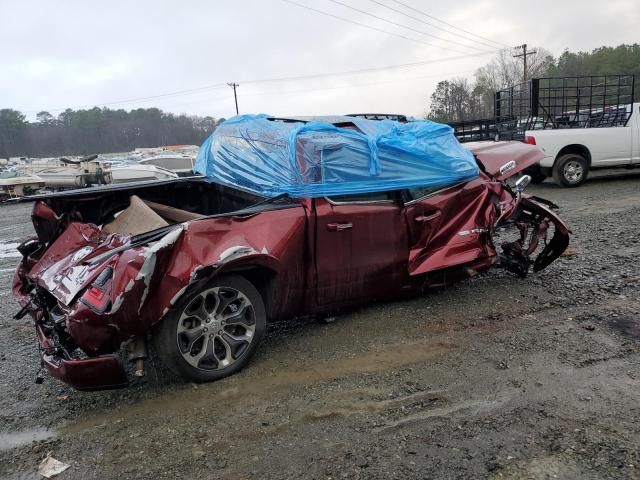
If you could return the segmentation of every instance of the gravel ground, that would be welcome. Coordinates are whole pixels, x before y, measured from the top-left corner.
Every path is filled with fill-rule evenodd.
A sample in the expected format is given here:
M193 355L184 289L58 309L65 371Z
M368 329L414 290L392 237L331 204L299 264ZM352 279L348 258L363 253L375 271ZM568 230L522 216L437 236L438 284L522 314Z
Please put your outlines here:
M308 478L357 479L430 478L601 479L640 478L640 299L639 239L640 223L640 176L594 179L579 189L561 189L549 184L531 187L529 191L557 202L574 233L568 253L543 272L522 280L498 270L417 298L363 308L337 317L335 322L289 321L270 327L267 340L250 366L239 374L214 384L194 385L168 379L152 367L146 382L122 391L79 393L48 377L41 386L33 382L39 366L31 321L10 319L17 309L9 290L16 259L7 246L30 234L29 205L0 206L0 478L37 478L36 466L47 453L71 466L59 479L185 478Z

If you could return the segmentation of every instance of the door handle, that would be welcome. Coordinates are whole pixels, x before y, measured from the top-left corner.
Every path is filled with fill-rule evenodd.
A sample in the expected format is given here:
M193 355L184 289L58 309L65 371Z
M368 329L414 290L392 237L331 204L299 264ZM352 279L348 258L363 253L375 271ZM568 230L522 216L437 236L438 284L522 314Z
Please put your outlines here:
M419 215L415 217L414 216L414 221L420 223L425 223L433 220L437 218L441 215L441 211L437 211L426 215Z
M327 230L329 231L336 232L348 230L352 229L352 223L348 222L349 223L331 223L327 224Z

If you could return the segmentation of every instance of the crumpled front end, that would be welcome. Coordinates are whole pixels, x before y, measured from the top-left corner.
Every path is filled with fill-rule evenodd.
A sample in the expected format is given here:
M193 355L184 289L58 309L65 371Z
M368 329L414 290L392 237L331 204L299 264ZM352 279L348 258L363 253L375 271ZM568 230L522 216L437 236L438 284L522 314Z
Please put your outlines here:
M558 208L555 204L539 197L522 195L516 209L501 227L516 227L519 232L519 238L514 241L502 244L501 264L508 270L522 277L526 276L530 268L535 272L541 271L559 257L565 251L569 244L571 232L567 226L552 209ZM550 230L554 231L550 241L548 237ZM544 246L536 256L532 258L539 250L540 245Z

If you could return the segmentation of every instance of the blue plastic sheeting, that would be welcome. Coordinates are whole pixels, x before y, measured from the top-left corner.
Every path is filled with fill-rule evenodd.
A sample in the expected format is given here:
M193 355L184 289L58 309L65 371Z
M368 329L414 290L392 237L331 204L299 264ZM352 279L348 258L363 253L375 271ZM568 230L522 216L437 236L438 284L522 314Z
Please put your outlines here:
M246 189L268 198L285 193L295 198L343 195L421 187L444 186L472 179L479 175L479 169L471 152L460 145L449 126L429 121L418 121L403 123L387 120L379 121L348 117L337 117L355 125L357 129L341 128L322 120L313 120L308 123L273 121L266 115L243 115L224 121L201 146L194 170L220 183ZM335 116L330 121L337 123Z

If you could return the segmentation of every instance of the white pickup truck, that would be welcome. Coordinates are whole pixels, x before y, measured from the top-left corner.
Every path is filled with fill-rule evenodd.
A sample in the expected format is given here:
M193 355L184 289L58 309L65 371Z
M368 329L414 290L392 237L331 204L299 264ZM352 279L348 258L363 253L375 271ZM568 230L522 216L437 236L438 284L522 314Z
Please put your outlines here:
M626 126L620 126L600 128L576 128L537 130L528 130L525 134L525 143L534 144L542 148L547 156L540 161L539 169L530 173L534 182L539 183L551 176L558 185L566 187L577 187L585 181L590 169L619 167L628 168L640 167L640 102L626 108L632 108L631 115Z

